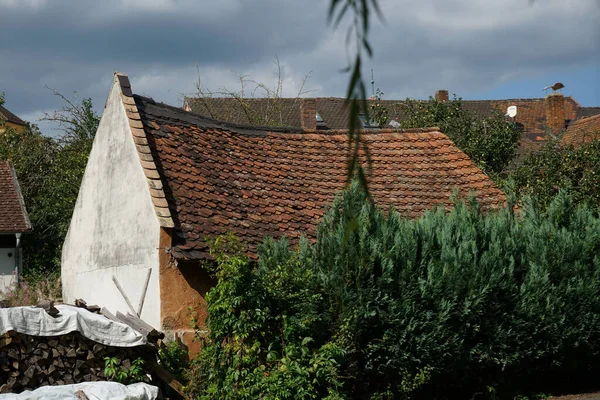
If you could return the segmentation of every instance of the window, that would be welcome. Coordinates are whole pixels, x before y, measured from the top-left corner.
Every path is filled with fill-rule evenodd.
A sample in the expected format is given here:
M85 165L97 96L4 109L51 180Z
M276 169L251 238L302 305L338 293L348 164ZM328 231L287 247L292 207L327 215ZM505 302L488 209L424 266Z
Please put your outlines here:
M376 121L375 121L372 119L368 121L367 122L367 118L365 114L359 114L359 118L363 126L363 128L379 128L379 126Z

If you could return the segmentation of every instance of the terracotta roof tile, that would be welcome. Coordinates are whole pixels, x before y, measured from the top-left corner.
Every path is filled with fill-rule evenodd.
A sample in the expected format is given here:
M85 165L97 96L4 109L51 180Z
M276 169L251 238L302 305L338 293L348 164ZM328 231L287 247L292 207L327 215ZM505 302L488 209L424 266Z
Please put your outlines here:
M257 245L267 236L278 238L285 234L294 244L303 233L313 238L317 223L336 193L344 187L346 178L347 135L344 131L308 133L298 129L260 128L236 125L210 119L134 95L141 119L144 123L150 148L160 175L175 227L172 253L179 258L199 258L207 255L206 236L232 232L249 245L250 254L254 254ZM450 198L456 188L463 195L474 189L485 210L505 203L505 196L482 171L443 134L435 130L420 129L401 131L388 130L364 132L363 139L367 142L373 161L373 170L369 185L375 201L384 208L393 207L408 217L416 217L437 205L452 206Z
M594 116L577 120L571 123L568 127L562 139L563 143L578 146L585 143L588 143L594 140L600 140L600 114Z
M0 233L18 233L27 232L32 229L20 190L14 169L8 162L0 161Z

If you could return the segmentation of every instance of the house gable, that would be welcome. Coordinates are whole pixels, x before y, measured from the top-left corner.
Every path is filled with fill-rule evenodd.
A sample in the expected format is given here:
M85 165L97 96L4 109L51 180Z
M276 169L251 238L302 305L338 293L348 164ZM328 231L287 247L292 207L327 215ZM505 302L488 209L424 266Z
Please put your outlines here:
M134 113L131 107L127 108L126 98L120 76L116 74L94 142L80 189L68 233L63 246L62 265L63 296L65 301L72 302L77 298L83 298L89 303L101 304L112 311L129 311L127 304L112 278L117 280L135 308L140 300L148 270L152 268L141 317L154 326L160 326L159 255L161 227L169 224L170 218L158 215L151 191L158 189L150 187L147 176L150 160L139 159L143 149L143 142L135 137L130 118Z

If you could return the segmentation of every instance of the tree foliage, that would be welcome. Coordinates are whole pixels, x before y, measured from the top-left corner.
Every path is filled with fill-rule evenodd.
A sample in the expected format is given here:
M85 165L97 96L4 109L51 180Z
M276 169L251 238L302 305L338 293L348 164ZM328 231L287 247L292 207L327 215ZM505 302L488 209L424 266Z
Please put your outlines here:
M402 123L405 128L418 127L437 126L454 141L456 145L477 163L479 167L489 174L498 174L506 168L515 156L521 135L515 124L508 120L499 112L495 112L489 117L479 117L463 108L461 99L455 97L449 101L438 101L432 98L427 101L408 100L400 105L404 118Z
M436 210L415 221L405 219L392 210L384 214L368 200L358 184L336 200L319 227L315 245L303 240L297 248L290 248L287 242L266 240L255 263L240 255L215 251L218 285L207 294L210 332L192 376L190 390L201 398L301 398L395 399L400 398L470 398L478 393L483 397L511 398L515 392L557 391L596 380L600 358L600 221L586 205L575 206L569 196L562 192L553 199L545 213L532 201L525 201L517 215L511 207L484 216L475 201L458 203L451 212Z
M51 115L46 115L45 119L59 124L61 135L53 137L43 135L35 125L30 124L22 131L8 129L0 135L0 159L11 161L15 167L25 202L34 230L24 238L24 273L29 274L37 272L45 273L59 270L62 244L66 235L94 136L100 119L93 110L91 99L84 99L80 102L69 99L55 92L65 102L65 106Z
M571 145L563 145L560 141L550 140L540 151L529 154L522 164L509 175L514 181L514 188L520 195L535 194L542 207L546 207L561 188L569 190L575 202L588 202L592 205L600 205L600 141L593 141L576 148Z

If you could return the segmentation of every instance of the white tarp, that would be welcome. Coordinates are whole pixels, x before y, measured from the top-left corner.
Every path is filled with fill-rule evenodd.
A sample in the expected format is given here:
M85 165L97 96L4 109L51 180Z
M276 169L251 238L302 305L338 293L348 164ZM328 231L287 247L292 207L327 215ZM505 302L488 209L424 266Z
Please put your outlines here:
M65 305L57 305L56 307L61 313L54 318L41 308L33 307L20 307L0 308L0 335L12 330L24 334L35 336L60 336L76 331L92 341L115 347L132 347L147 344L147 338L127 325L109 319L81 308Z
M79 384L56 386L47 386L39 388L33 391L25 391L19 394L0 394L0 400L6 400L10 399L21 400L77 400L75 393L81 391L91 400L153 400L157 398L158 394L158 388L145 383L137 383L126 386L122 384L114 382L88 382Z

